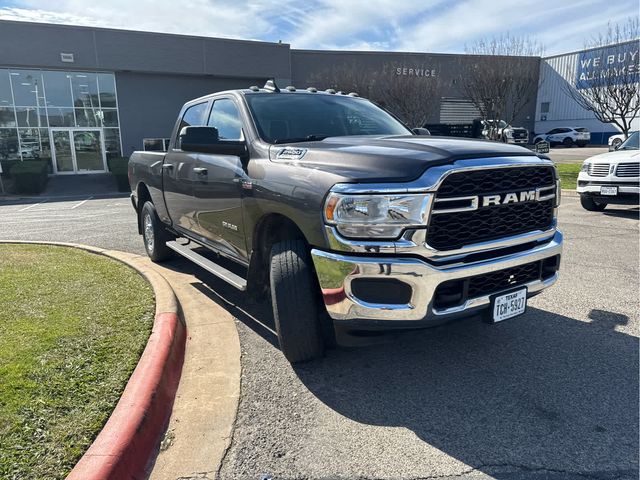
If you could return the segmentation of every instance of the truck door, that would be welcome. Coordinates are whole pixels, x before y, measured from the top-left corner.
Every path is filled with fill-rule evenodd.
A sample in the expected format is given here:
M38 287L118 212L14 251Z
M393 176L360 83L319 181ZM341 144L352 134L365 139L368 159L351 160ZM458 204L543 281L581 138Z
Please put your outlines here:
M193 152L183 152L180 147L179 134L181 129L186 126L204 126L208 103L207 101L189 106L184 110L171 147L165 157L163 167L163 188L166 207L173 226L192 232L197 230L193 200L194 190L194 183L197 179L197 173L194 169L196 166L197 158L200 154Z
M232 155L199 154L197 165L198 176L194 185L196 212L199 234L213 243L215 247L227 254L242 260L247 260L247 251L242 211L242 203L243 185L250 185L240 157ZM221 140L244 140L242 122L237 105L232 98L222 97L214 100L207 124L218 129L218 135Z

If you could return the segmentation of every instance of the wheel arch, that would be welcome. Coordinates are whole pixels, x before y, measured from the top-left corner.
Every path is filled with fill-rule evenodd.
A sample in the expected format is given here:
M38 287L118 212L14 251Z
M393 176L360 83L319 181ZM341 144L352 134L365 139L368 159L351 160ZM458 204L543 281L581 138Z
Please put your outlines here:
M251 254L249 269L249 278L248 291L258 293L268 287L268 264L272 246L278 242L287 239L302 239L308 246L309 243L303 232L293 220L286 216L280 213L269 213L262 216L258 221L253 231L250 248Z
M144 182L140 182L136 188L136 192L137 202L136 209L137 215L138 233L142 235L142 226L141 213L145 202L149 201L153 202L150 192L147 186Z

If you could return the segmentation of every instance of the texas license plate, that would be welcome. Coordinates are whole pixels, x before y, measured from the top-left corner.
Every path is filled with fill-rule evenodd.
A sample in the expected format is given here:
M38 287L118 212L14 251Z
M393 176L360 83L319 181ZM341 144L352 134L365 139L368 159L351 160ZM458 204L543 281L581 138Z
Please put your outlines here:
M601 186L600 191L601 195L614 196L618 194L618 187L616 186Z
M525 313L527 300L527 291L526 287L521 289L497 296L493 298L492 318L493 324L507 319L512 318Z

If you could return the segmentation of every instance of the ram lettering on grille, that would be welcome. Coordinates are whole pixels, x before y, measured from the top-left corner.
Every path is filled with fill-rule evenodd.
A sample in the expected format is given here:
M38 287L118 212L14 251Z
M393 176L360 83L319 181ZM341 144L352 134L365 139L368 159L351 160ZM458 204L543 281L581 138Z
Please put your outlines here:
M445 178L437 193L427 232L427 244L438 250L454 250L470 244L493 240L536 230L547 230L552 227L555 202L555 176L552 167L537 166L456 172Z

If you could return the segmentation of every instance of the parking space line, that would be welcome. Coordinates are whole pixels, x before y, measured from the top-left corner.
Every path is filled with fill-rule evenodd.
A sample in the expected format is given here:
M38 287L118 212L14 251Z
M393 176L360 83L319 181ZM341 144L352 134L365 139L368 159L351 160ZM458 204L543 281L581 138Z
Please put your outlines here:
M89 200L90 200L94 197L93 196L89 196L89 197L82 201L70 208L70 209L74 209L82 205Z
M25 211L42 204L47 202L47 200L45 200L43 201L38 203L32 204L26 207L19 210L19 212Z

